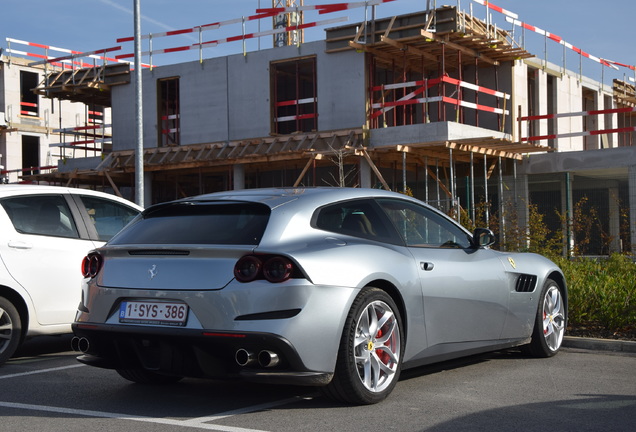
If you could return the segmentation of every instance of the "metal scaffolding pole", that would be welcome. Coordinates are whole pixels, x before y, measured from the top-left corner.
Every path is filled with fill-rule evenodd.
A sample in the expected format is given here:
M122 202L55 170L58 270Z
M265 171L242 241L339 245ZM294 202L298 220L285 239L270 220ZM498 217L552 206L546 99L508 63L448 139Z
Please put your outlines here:
M134 44L135 78L135 96L136 118L136 141L135 164L135 195L137 204L144 207L144 173L143 150L143 122L142 89L141 44L141 25L140 0L134 0Z
M475 204L475 193L474 170L474 154L471 150L470 155L470 198L471 218L474 224L475 222L476 215Z
M499 221L500 239L505 248L506 240L506 225L505 216L504 191L503 178L502 157L500 156L498 157L499 179L499 208L500 214Z
M484 200L485 204L484 208L485 216L485 223L487 228L489 228L489 207L488 184L488 174L487 157L484 153L484 192L485 196Z

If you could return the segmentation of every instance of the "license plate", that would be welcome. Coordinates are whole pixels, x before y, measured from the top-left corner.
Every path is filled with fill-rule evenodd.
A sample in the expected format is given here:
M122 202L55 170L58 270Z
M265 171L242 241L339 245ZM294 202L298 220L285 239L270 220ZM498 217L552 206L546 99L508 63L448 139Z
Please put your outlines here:
M183 303L173 302L133 301L125 301L120 304L119 322L125 323L148 324L178 326L184 326L186 322L188 313L188 306Z

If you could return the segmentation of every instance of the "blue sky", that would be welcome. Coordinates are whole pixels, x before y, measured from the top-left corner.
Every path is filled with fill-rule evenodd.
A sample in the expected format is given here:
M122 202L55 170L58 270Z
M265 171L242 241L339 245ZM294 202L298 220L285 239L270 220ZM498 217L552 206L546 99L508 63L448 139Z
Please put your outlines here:
M119 38L133 35L133 0L63 0L55 3L50 0L0 0L2 18L0 47L7 49L7 37L29 42L85 52L122 45L122 50L113 52L111 56L133 52L133 43L116 43ZM519 15L520 20L559 36L569 43L594 56L632 65L636 64L636 48L633 23L636 16L636 2L631 0L495 0L491 3ZM253 15L258 7L271 7L271 0L141 0L142 34L157 33L186 28ZM376 15L381 17L415 12L426 8L426 0L396 0L376 7ZM634 76L634 72L624 67L617 71L602 67L599 63L583 58L582 65L584 75L609 83L612 77ZM305 12L305 22L310 22L348 16L348 21L328 26L336 26L364 20L365 8L356 8L344 12L319 15L313 11ZM189 45L196 42L194 35L182 35L154 39L153 49L168 48ZM199 59L196 50L177 54L153 55L153 63L158 65ZM233 24L203 33L203 41L241 35L241 24ZM242 42L229 42L204 50L204 58L242 52ZM544 37L526 30L527 49L543 57ZM549 61L560 64L563 60L563 46L548 40L547 49ZM271 29L271 20L263 19L246 23L246 33ZM475 16L485 18L485 7L471 0L460 0L461 9L468 11L471 3ZM579 71L579 56L567 48L566 62L568 69ZM305 33L306 41L324 38L324 26ZM508 31L514 26L506 22L503 15L492 11L494 22ZM12 43L11 48L43 54L43 50ZM305 5L320 5L341 2L332 0L305 0ZM260 49L270 48L273 40L271 36L260 38ZM259 49L258 40L250 40L247 45L248 51ZM437 4L457 5L457 0L438 0ZM150 48L145 40L142 50L146 52Z

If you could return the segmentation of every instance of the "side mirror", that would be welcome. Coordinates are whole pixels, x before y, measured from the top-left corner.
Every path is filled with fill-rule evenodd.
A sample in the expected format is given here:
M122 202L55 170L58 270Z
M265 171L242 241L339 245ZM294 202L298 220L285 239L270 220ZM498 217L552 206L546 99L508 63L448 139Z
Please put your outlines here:
M495 243L496 239L492 231L488 229L484 228L476 228L473 233L473 243L475 247L482 248L490 246Z

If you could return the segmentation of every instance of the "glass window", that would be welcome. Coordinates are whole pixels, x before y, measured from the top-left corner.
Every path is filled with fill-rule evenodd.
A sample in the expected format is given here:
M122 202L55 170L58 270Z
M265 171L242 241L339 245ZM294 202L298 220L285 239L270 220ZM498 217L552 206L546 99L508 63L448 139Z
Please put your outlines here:
M69 207L64 197L60 195L30 195L28 196L14 197L3 199L1 203L9 217L16 231L25 234L30 234L72 238L79 238L77 229Z
M386 199L379 199L378 203L386 213L408 246L426 247L471 248L470 237L465 231L443 216L428 208L407 201Z
M329 231L353 236L391 242L390 233L379 214L379 209L369 200L358 200L356 201L347 201L324 207L318 211L315 224L317 228Z
M83 203L90 218L98 234L99 241L108 241L137 215L138 211L123 204L96 197L84 196L79 197Z
M111 244L164 244L177 245L198 244L221 245L255 245L259 244L269 220L270 210L267 206L261 204L247 203L212 203L182 202L157 206L146 211L143 216L124 230L112 240Z

